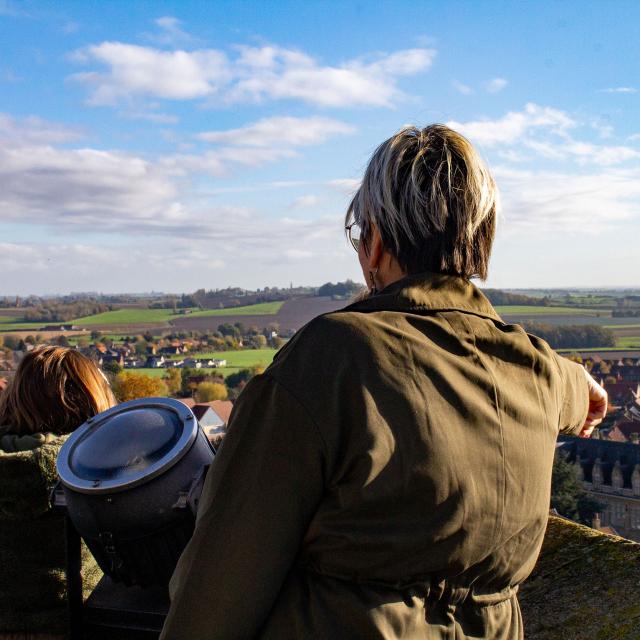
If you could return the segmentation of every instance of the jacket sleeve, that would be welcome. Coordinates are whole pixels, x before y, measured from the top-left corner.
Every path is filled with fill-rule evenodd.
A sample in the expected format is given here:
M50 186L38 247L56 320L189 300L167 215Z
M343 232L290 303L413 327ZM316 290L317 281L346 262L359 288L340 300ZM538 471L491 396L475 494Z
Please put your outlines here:
M315 423L304 408L282 385L267 374L253 379L244 390L234 408L227 434L208 474L200 503L194 534L180 559L170 584L171 607L160 638L166 640L198 640L254 637L266 619L293 564L310 521L316 510L323 492L324 445Z
M555 358L559 368L561 382L559 404L559 429L562 434L577 435L583 426L587 417L589 406L589 391L587 381L580 365L554 353Z

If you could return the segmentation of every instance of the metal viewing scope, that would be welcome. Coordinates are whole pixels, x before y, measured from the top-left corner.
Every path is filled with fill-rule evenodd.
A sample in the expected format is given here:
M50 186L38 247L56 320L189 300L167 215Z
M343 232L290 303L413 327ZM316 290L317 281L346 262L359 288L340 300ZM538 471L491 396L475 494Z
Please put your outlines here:
M206 472L214 457L214 451L190 409L179 401L167 398L146 398L126 402L90 418L71 435L62 447L57 460L57 468L60 479L57 501L63 503L73 524L105 574L117 582L143 586L168 584L179 557L193 532L198 503Z

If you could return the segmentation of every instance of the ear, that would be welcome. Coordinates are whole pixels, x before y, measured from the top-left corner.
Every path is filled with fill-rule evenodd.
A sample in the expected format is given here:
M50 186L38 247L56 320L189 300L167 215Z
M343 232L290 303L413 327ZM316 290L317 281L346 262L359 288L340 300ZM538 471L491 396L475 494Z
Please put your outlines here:
M375 269L380 266L380 262L384 252L384 249L380 233L375 225L372 225L369 239L368 240L368 260L370 269Z

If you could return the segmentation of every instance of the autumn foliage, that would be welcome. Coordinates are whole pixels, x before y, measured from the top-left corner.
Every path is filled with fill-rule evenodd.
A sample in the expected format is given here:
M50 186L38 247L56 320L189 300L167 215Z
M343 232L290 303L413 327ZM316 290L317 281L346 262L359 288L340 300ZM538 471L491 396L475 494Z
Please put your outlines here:
M143 374L131 372L122 372L115 376L113 383L113 390L118 400L122 402L139 398L152 397L167 396L168 392L167 385L162 379L153 377Z

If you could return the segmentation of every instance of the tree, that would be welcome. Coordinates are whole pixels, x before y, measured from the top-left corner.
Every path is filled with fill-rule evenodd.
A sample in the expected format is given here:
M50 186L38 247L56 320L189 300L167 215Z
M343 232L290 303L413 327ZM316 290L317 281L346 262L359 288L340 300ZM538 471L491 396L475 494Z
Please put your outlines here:
M252 336L252 340L253 342L257 348L265 348L267 345L267 338L263 335L260 334Z
M226 377L225 381L226 385L230 390L247 383L251 378L264 372L264 367L257 365L256 366L239 371Z
M142 339L141 340L137 340L135 343L135 347L134 348L137 355L146 355L147 351L147 342Z
M164 379L166 385L170 396L176 396L180 391L182 387L182 374L180 369L176 368L171 368L166 371Z
M4 335L4 346L9 349L13 351L17 350L20 341L18 337L13 335Z
M113 384L113 390L118 400L122 402L138 398L151 397L166 396L168 391L167 386L162 379L153 377L143 374L128 372L121 372L115 378Z
M198 370L194 368L185 367L181 369L181 394L186 397L190 397L193 393L193 389L189 380L193 376L198 375Z
M63 334L55 338L55 343L59 346L65 347L69 347L70 345L69 341L66 336Z
M569 462L564 454L557 452L554 459L552 477L551 500L551 507L556 509L561 515L591 526L594 515L603 510L604 505L587 495L578 479L574 465Z
M199 402L208 402L216 400L226 400L228 396L227 389L224 384L212 382L202 382L196 386L195 399Z
M115 361L111 361L103 364L102 369L105 373L109 375L113 378L122 372L122 367Z

